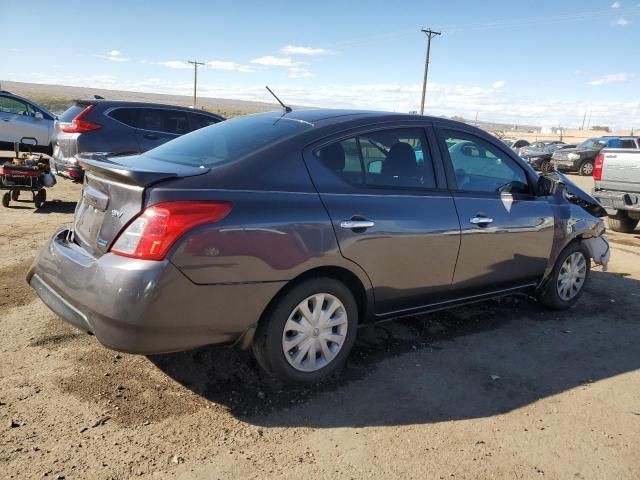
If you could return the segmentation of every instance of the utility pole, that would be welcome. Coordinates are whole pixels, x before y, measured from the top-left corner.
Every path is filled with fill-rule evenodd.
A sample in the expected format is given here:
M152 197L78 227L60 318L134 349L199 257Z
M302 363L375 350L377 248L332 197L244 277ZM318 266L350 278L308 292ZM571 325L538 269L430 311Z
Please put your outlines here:
M422 96L421 101L420 114L423 115L424 111L425 98L429 64L430 52L431 39L435 36L441 35L441 32L436 32L429 29L424 29L424 28L420 30L427 35L427 47L425 65L424 76L422 90Z
M196 61L189 61L187 62L194 65L194 80L193 101L193 106L194 110L196 108L197 92L197 74L198 66L202 66L206 64L205 63Z
M580 130L584 130L586 118L587 112L587 110L585 110L583 118L582 123Z
M591 121L592 111L589 111L589 115L587 125L587 130L589 130Z

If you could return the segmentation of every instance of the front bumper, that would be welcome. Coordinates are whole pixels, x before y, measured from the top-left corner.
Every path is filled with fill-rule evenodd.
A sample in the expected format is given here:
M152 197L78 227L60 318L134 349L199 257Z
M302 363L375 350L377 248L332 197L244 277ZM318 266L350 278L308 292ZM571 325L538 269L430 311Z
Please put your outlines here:
M597 199L605 209L609 215L615 215L618 210L622 210L640 213L640 194L636 193L598 189L594 188L592 192L593 197Z
M204 285L195 284L188 279L169 261L150 261L121 257L108 253L96 259L76 244L67 240L69 231L61 228L43 247L27 275L27 280L45 304L63 319L81 330L93 333L100 342L109 348L132 353L151 354L185 350L213 343L232 343L241 337L243 333L256 324L267 305L284 283L280 282Z
M556 170L563 171L574 171L579 169L580 160L573 161L575 160L553 159L552 157L551 163Z

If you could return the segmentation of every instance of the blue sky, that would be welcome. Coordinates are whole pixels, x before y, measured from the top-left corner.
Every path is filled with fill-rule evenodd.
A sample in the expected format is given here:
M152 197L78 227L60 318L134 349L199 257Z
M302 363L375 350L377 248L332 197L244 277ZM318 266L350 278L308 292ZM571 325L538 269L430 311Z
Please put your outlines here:
M640 127L640 0L492 1L377 1L218 1L92 2L69 0L63 2L0 0L0 21L3 26L3 39L0 45L0 80L9 80L189 95L192 87L192 72L184 62L192 58L208 63L199 73L199 95L271 101L263 86L268 83L286 102L310 106L351 107L406 111L418 109L426 40L419 28L429 26L444 33L433 41L426 112L437 115L474 117L477 111L479 119L547 125L579 125L585 110L592 110L592 124L606 124L623 128Z

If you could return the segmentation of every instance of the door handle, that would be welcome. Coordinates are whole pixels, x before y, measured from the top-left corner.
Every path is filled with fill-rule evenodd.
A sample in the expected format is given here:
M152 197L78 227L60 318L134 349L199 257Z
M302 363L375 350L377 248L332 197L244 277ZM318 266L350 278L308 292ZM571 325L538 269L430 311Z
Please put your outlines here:
M473 224L480 226L485 226L493 222L493 219L491 218L480 216L474 216L476 217L472 217L469 221L472 225Z
M348 220L340 222L340 228L355 230L356 229L365 229L374 227L375 225L374 221L364 220Z
M142 136L146 139L153 140L157 140L159 137L157 135L149 134L145 134Z

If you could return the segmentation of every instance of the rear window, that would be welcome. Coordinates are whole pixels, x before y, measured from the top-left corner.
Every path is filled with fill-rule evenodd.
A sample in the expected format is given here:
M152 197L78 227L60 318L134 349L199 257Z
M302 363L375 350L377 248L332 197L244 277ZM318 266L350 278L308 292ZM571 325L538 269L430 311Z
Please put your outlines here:
M225 121L193 132L166 143L145 153L144 156L157 160L191 166L212 166L241 158L303 132L312 128L312 124L294 119L271 115L252 115Z
M75 104L69 108L63 113L59 117L59 121L64 123L68 123L72 122L74 118L86 108L86 105Z

